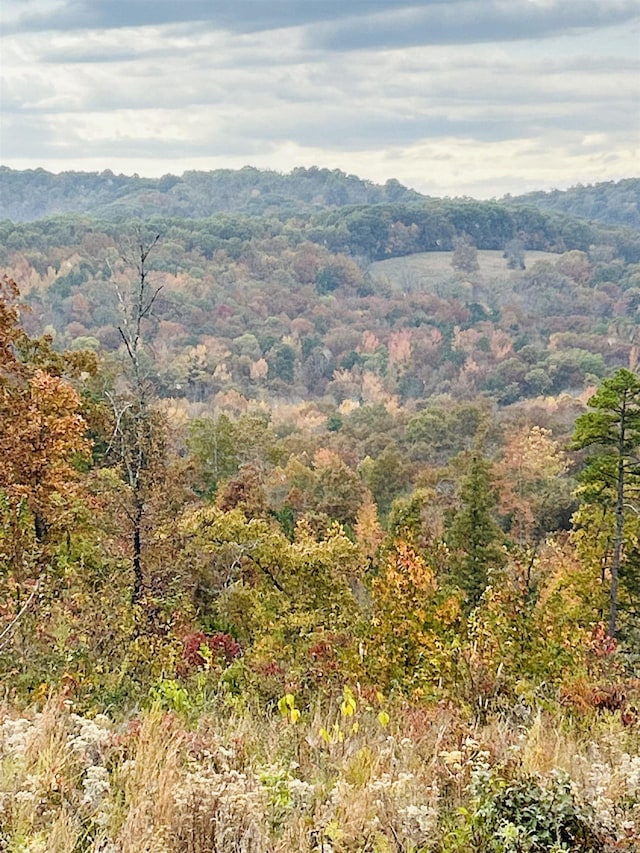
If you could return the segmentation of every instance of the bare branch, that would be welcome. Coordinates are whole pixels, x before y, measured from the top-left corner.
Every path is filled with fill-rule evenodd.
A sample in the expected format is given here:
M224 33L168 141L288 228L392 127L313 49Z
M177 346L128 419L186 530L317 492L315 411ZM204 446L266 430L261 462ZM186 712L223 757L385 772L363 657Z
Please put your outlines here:
M4 647L2 641L5 637L17 624L20 619L26 611L39 589L40 582L40 578L38 578L32 591L15 617L5 628L0 635L0 648Z
M129 356L132 361L136 360L134 354L132 351L131 346L128 339L125 334L121 326L116 327L124 343L127 350Z
M163 289L163 285L158 287L153 295L142 309L140 317L144 318L148 318L151 312L153 305L162 289Z

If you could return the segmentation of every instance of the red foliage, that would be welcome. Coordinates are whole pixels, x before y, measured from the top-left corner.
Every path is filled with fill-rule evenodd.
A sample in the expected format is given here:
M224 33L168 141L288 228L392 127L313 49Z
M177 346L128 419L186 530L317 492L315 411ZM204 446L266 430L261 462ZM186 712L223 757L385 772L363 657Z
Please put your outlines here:
M585 680L581 679L563 688L561 700L564 704L570 705L582 712L593 710L599 713L607 712L612 713L619 712L621 721L624 726L634 726L638 724L639 714L637 705L640 694L640 679L629 679L605 682L601 682L595 685Z
M206 651L203 655L203 649L208 648L211 653L211 661L216 664L224 666L229 664L243 653L242 647L234 638L227 634L219 632L214 634L208 635L202 632L195 632L185 637L182 658L178 666L178 672L183 677L196 669L201 669L206 666L208 658Z
M326 640L321 640L313 646L309 648L308 652L313 661L319 663L328 661L333 658L334 652L330 643Z
M275 661L270 661L266 663L259 663L254 665L254 671L261 676L270 677L284 677L285 673L285 669L280 664Z
M298 693L297 686L290 689L287 670L281 664L275 660L254 660L250 665L250 669L255 677L254 682L256 688L262 697L267 701L276 701L286 692Z
M591 645L592 649L598 657L604 657L613 654L617 648L617 644L616 639L608 635L605 625L599 622L593 629L591 640Z
M618 687L614 685L606 685L608 686L593 688L591 695L591 703L594 708L599 711L608 711L612 712L624 709L627 701L625 693Z
M343 634L327 633L308 648L307 653L308 659L306 672L304 678L308 685L317 687L329 680L336 679L341 682L344 677L339 653L349 646L349 638Z

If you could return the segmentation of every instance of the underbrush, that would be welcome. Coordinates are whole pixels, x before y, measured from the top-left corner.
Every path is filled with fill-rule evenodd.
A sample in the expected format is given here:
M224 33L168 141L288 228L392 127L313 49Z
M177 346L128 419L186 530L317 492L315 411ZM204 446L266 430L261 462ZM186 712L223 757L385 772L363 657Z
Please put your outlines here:
M589 712L573 718L562 708L474 721L448 705L414 706L345 688L323 707L299 708L295 695L285 695L276 707L252 711L241 698L220 694L210 697L206 710L196 716L168 690L157 692L149 709L124 719L76 714L71 701L57 698L19 714L6 707L0 712L0 850L15 853L282 853L289 850L304 853L463 853L537 853L635 851L640 849L640 734L636 725L626 726L619 711Z

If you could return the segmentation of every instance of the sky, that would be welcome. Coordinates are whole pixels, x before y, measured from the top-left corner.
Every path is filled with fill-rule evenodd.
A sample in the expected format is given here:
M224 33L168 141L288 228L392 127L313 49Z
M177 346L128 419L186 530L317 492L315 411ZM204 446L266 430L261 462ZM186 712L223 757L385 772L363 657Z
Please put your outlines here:
M287 172L296 167L315 165L344 171L382 184L390 177L429 195L486 198L640 175L640 0L211 0L3 0L0 9L0 51L1 95L0 164L19 169L111 171L152 177L194 169L240 168L247 165Z

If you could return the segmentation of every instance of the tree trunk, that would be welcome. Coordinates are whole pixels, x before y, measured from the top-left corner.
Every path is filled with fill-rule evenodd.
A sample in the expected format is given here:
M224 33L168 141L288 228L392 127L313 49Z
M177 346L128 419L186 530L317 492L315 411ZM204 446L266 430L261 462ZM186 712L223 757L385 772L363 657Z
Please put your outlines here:
M622 552L624 517L625 475L624 455L626 439L626 400L623 398L620 414L620 429L618 443L617 481L616 504L616 523L611 569L610 610L609 619L609 636L615 639L617 627L617 612L619 573Z
M143 503L140 501L136 502L133 526L133 561L134 575L133 604L135 605L140 603L142 597L143 585L143 577L141 559L142 548L141 533L144 511Z

